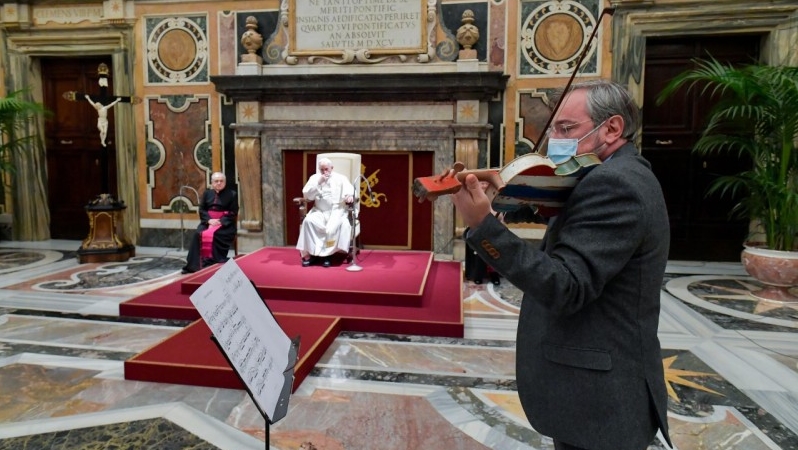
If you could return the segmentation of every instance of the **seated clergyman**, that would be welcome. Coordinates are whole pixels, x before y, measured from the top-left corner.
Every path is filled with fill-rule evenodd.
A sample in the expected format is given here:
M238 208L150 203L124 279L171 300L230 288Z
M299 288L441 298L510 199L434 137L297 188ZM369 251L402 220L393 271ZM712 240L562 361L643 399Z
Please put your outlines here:
M227 187L226 182L226 177L223 173L217 172L211 175L212 186L203 193L199 206L200 223L190 244L186 264L183 268L182 273L192 273L203 267L218 263L223 263L227 261L227 255L237 234L237 217L239 206L236 191Z

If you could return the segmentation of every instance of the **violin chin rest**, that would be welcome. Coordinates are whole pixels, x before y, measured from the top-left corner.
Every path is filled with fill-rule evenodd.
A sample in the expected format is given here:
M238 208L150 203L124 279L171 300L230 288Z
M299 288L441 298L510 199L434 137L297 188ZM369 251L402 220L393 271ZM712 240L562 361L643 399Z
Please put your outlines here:
M597 165L603 163L595 153L585 153L570 158L564 162L558 165L554 171L555 175L562 176L570 176L574 175L579 176L586 174L591 169Z

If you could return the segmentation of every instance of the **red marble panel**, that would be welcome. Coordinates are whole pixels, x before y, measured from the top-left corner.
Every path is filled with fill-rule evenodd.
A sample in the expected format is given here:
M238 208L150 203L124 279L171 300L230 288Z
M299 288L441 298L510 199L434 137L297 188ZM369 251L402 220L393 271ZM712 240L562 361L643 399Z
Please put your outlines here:
M207 98L188 99L188 105L169 105L162 99L149 99L149 121L151 134L146 138L150 141L157 141L163 149L162 162L154 169L150 169L153 180L150 181L151 197L150 209L156 210L167 209L171 200L180 193L180 186L190 186L202 193L207 184L207 172L211 168L200 165L200 161L210 162L210 155L198 154L203 150L207 150L207 145L201 145L209 141L209 102ZM193 204L196 200L192 192L187 194Z

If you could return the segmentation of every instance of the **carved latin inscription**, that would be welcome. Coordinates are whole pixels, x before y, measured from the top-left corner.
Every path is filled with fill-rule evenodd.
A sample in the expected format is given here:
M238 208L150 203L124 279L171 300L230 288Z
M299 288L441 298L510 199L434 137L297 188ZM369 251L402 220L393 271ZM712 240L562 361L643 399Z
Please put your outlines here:
M101 20L103 12L103 8L100 4L95 6L66 6L44 7L34 6L33 11L33 21L35 25L42 25L51 22L62 24L76 24L84 21L97 22Z
M413 54L426 53L426 22L427 0L290 0L290 54L295 55L340 55L344 53L395 54Z

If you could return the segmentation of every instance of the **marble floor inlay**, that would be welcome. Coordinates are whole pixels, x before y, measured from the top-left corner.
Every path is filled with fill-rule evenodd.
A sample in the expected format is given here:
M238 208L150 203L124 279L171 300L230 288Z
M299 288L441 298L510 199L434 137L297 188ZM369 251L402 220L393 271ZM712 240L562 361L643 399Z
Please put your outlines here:
M368 449L516 449L553 450L552 441L534 430L525 419L515 388L515 333L522 293L503 279L499 285L463 283L465 339L349 332L340 334L290 400L287 417L268 427L245 391L124 380L124 361L186 327L189 322L119 316L119 303L177 279L186 253L175 249L137 248L137 256L126 262L79 264L75 256L79 241L40 242L0 242L0 449L84 448L149 449L262 449L267 436L272 450L296 450L309 441L319 450ZM798 449L798 307L758 300L749 293L762 287L736 263L670 261L662 288L662 310L659 332L668 391L670 436L679 450L761 450ZM662 439L657 438L648 450L667 449Z

